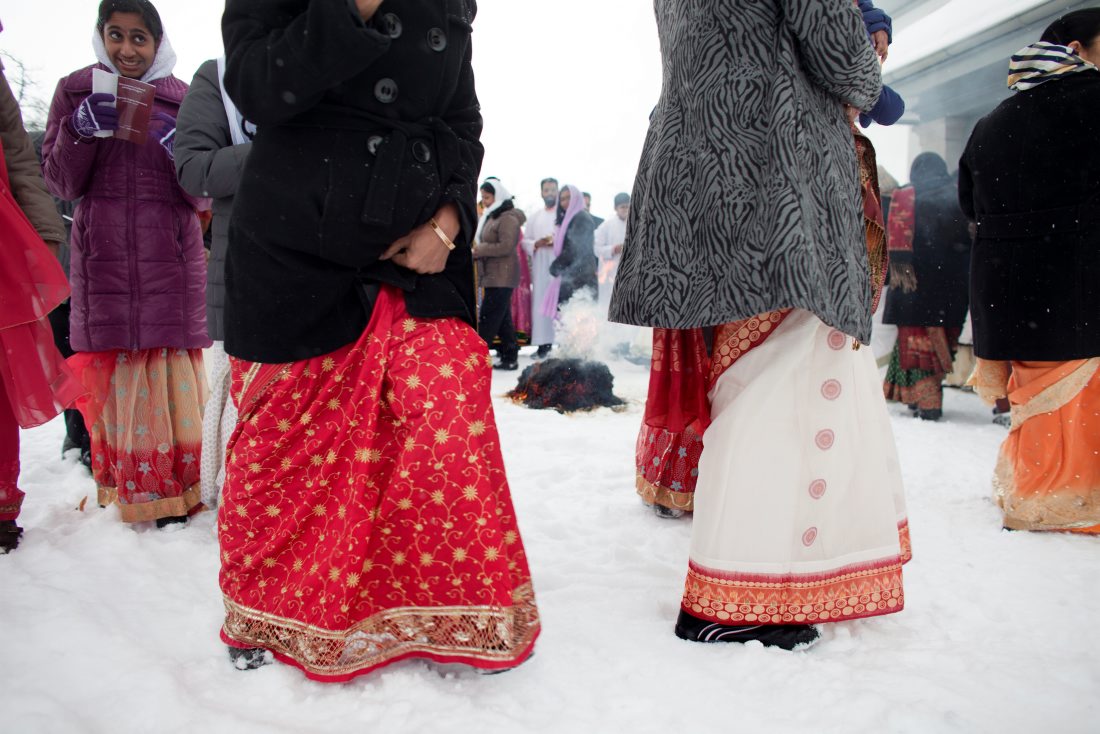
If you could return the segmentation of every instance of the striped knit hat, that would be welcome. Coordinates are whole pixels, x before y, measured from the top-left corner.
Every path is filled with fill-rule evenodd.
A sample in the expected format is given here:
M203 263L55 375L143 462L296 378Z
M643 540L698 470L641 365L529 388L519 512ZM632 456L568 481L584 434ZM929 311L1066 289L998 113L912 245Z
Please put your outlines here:
M1088 70L1097 70L1096 66L1085 60L1072 49L1066 46L1044 42L1037 42L1022 49L1012 56L1010 63L1010 73L1008 79L1008 86L1015 91L1025 91L1068 74Z

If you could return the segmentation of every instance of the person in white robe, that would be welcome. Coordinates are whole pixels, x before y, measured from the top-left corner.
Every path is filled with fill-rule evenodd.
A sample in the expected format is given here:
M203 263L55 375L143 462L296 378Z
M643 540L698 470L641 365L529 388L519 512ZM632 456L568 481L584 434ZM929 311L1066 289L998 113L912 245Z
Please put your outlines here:
M553 250L553 235L556 223L559 184L555 178L546 178L541 183L541 196L545 206L532 211L528 216L522 243L523 248L531 260L532 298L531 321L531 344L538 346L535 358L540 359L547 356L554 341L554 317L544 315L542 305L551 282L550 266L555 258Z
M599 260L598 276L599 280L598 297L602 316L606 319L616 276L626 236L626 224L630 209L630 196L626 193L619 193L614 198L615 216L603 221L596 230L594 247L595 253Z

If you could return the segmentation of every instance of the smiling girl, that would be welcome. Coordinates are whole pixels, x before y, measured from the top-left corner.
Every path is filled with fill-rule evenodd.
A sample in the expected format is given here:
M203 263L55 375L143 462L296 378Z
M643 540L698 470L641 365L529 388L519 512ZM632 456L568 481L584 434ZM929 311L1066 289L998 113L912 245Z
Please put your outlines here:
M92 464L101 506L118 502L124 522L155 521L161 526L182 521L200 505L198 485L202 414L206 388L201 349L209 345L204 314L205 260L199 223L194 211L198 202L176 183L172 147L175 119L188 85L171 75L176 60L157 10L148 0L102 0L92 43L99 63L77 71L60 81L52 104L43 151L45 177L52 192L65 200L83 199L75 212L71 256L72 305L71 344L77 355L71 360L91 395L83 408L92 436ZM119 128L113 95L91 93L94 68L154 85L153 127L143 145L96 135Z

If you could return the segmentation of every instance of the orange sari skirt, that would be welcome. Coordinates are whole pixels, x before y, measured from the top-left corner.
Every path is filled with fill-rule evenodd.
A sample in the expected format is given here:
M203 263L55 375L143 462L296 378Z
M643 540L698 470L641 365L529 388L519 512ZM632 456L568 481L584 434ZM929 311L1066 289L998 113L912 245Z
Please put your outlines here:
M1011 405L1012 423L1009 435L1002 446L994 480L996 500L1004 512L1004 527L1015 530L1046 530L1100 534L1100 357L1062 362L1012 362L1012 374L1008 381L1007 392Z

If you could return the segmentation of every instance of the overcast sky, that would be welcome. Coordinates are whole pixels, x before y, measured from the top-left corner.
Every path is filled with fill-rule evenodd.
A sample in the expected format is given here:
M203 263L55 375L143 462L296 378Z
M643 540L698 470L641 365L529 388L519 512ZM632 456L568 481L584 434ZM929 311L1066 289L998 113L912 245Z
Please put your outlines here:
M547 175L594 193L594 212L608 217L614 193L631 188L651 110L660 92L661 71L652 0L556 0L542 3L529 0L480 0L474 35L474 62L485 121L486 154L483 175L498 175L525 209L538 201L538 180ZM0 50L26 62L48 102L59 77L94 62L91 44L97 0L3 0L0 4ZM221 55L220 17L225 0L155 0L179 59L175 74L187 82L203 60ZM904 130L874 134L881 161L902 181L908 166L907 136Z

